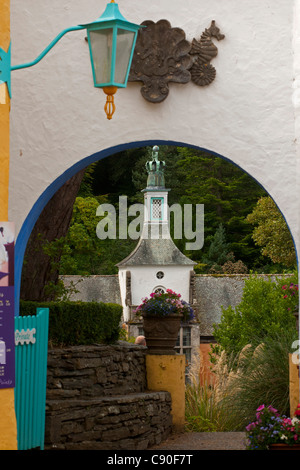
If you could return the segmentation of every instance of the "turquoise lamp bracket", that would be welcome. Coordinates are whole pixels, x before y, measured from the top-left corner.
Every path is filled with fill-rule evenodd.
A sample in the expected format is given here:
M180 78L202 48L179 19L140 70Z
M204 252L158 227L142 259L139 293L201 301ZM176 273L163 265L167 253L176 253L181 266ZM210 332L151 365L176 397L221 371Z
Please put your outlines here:
M143 26L128 22L119 11L118 4L111 0L111 3L108 4L105 11L96 21L87 24L83 24L65 29L60 33L54 39L34 61L18 65L11 66L11 47L10 45L7 52L0 48L0 83L6 83L9 95L11 98L11 71L30 67L38 63L53 47L65 34L71 31L87 30L89 37L89 31L101 29L105 26L114 27L115 46L116 48L116 28L120 27L125 30L134 32L134 38L126 77L123 84L115 83L112 85L118 88L119 87L126 87L130 66L132 59L138 30ZM110 86L110 84L96 83L95 78L93 60L91 49L89 45L94 78L94 85L100 87L105 87ZM113 52L113 60L115 57L115 49Z
M11 99L11 71L26 68L33 66L39 62L54 46L67 32L81 30L86 29L82 26L76 26L65 29L54 38L50 43L35 60L22 64L11 66L11 44L9 47L7 52L0 48L0 83L7 83L8 92Z
M10 44L7 52L5 52L1 47L0 50L0 84L5 83L7 84L7 87L10 98L11 96L11 46Z

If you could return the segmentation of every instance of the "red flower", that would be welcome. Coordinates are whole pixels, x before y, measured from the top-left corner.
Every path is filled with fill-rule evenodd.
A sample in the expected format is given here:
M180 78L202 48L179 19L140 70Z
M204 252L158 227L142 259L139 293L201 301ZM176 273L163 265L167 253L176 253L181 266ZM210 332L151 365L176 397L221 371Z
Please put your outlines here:
M296 416L300 416L300 404L298 404L296 410L294 414Z

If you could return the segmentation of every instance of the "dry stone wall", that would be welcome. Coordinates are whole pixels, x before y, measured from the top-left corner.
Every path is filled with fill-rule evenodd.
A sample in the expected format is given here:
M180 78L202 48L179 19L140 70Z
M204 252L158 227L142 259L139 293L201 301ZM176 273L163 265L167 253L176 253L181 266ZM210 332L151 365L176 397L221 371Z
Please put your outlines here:
M172 430L171 401L170 393L164 391L154 392L148 391L146 387L145 348L119 341L116 345L98 345L71 347L64 349L50 349L48 353L45 448L64 450L92 450L145 449L166 439Z

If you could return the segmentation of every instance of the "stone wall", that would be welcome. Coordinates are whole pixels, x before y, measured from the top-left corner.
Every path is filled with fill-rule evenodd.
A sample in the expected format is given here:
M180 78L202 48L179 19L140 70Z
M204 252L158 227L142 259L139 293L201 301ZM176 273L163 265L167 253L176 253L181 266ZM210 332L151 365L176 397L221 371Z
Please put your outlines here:
M194 287L193 300L197 311L200 324L200 337L213 335L213 324L220 322L222 311L222 307L227 308L230 304L233 308L240 302L242 295L245 281L250 275L237 274L233 275L195 275L194 280ZM87 277L73 276L64 276L63 279L66 286L69 286L72 281L79 291L71 296L71 300L113 302L121 304L120 290L117 275L113 276L96 275ZM261 274L265 278L270 277L275 279L275 275L269 275Z
M249 279L249 275L239 274L232 275L195 275L195 282L196 302L199 321L199 325L201 338L208 337L213 335L213 325L220 323L222 312L222 307L226 309L231 305L234 309L240 302L242 297L245 281ZM275 281L275 279L283 276L279 274L277 275L261 274L257 276L267 279L270 278ZM289 273L284 276L289 276Z
M250 276L244 275L229 275L225 276L199 275L195 275L195 289L197 310L199 321L200 333L201 337L209 336L213 336L213 325L220 323L222 312L222 307L226 308L231 305L233 308L241 302L245 280Z
M124 342L119 342L114 345L101 345L70 347L63 349L49 349L48 354L45 449L77 450L92 450L145 449L167 438L172 429L171 400L170 394L164 391L152 392L147 390L146 385L145 348Z
M92 275L86 276L70 275L68 276L61 276L65 286L72 291L71 300L106 302L121 304L121 299L118 275Z

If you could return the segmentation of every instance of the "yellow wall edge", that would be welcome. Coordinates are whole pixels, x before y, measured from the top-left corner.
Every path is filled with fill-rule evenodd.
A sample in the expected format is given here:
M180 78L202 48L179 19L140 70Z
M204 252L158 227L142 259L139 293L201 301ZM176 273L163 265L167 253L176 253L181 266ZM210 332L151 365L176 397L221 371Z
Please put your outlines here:
M290 405L290 416L293 417L298 404L299 402L300 404L299 395L299 365L293 363L293 355L289 353L289 383Z
M6 85L1 83L0 124L0 162L1 166L0 179L0 221L8 221L8 199L9 177L9 123L10 101ZM0 47L6 51L7 51L10 43L10 0L1 0L0 5Z
M8 206L9 184L9 128L10 99L8 94L6 84L0 85L0 165L1 169L0 174L0 221L8 221ZM15 413L14 389L0 389L0 450L17 450L17 429ZM1 0L0 5L0 47L7 52L10 42L10 0Z

